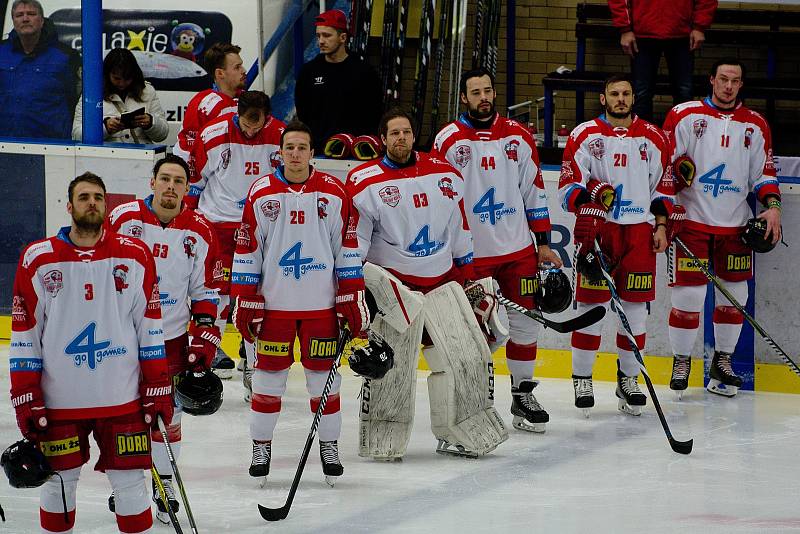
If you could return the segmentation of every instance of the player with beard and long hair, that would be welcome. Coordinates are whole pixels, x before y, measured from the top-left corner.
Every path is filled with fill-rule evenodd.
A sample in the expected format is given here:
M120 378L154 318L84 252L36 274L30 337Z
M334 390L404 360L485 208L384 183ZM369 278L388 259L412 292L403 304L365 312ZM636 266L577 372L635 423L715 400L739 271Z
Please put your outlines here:
M601 273L595 250L596 239L600 242L601 253L605 255L639 350L645 350L647 303L655 299L656 254L664 251L680 224L683 208L674 204L674 190L670 169L670 152L667 138L660 129L633 114L634 92L628 76L616 75L606 80L600 102L605 111L600 117L577 126L571 133L564 151L559 187L561 206L576 215L574 234L576 253L577 284L575 297L579 313L598 304L608 306L610 293ZM586 412L594 405L592 371L601 340L602 322L572 333L573 379L575 391L575 405ZM622 325L618 325L616 341L618 350L617 395L620 411L638 416L647 400L637 384L639 365Z

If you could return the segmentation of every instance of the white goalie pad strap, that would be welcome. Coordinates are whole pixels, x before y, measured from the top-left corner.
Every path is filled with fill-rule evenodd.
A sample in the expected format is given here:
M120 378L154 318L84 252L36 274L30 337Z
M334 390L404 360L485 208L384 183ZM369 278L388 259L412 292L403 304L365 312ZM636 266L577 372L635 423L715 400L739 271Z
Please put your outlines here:
M364 379L361 392L361 403L359 419L359 456L380 459L390 459L402 457L407 449L414 417L417 370L423 327L422 315L418 314L417 319L402 332L398 332L380 316L372 324L371 329L383 337L394 351L394 365L381 380Z
M510 336L510 324L508 315L505 306L497 306L493 309L485 326L489 329L490 337L489 343L490 351L493 353L507 342ZM491 277L487 277L474 282L481 285L487 294L496 295L499 291L499 284Z
M459 284L450 282L426 294L423 312L426 329L435 347L425 349L424 354L432 373L428 379L432 431L436 437L480 455L488 453L508 438L508 431L493 406L493 379L491 353L468 300Z
M367 262L363 268L365 282L366 286L374 298L379 310L378 315L390 326L399 332L404 332L413 322L422 310L424 299L421 293L410 290L403 285L401 281L380 266Z

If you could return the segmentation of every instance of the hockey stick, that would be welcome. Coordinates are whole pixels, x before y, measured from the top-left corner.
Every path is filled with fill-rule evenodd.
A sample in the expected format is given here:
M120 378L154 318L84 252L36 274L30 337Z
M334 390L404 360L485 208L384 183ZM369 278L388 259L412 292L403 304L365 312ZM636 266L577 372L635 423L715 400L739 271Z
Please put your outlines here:
M427 142L421 147L426 151L430 151L433 145L436 136L438 132L439 110L441 95L442 75L444 67L444 61L446 46L446 42L448 38L447 28L449 19L448 12L452 10L453 2L445 2L440 6L441 11L440 15L438 40L435 55L433 87L432 92L431 131Z
M474 43L472 54L472 69L476 69L482 66L482 55L484 16L484 4L483 0L477 0L476 13L475 12Z
M687 246L677 235L673 240L687 255L707 278L744 317L761 336L768 345L772 348L775 353L779 355L794 373L800 376L800 368L781 348L768 334L764 329L745 309L725 287L721 282L691 250Z
M167 433L167 429L162 417L159 415L157 419L158 426L160 431L175 478L176 483L180 492L191 530L194 534L198 533L197 528L185 490Z
M552 321L544 317L540 311L535 309L528 309L496 293L498 302L508 308L516 311L530 318L559 333L567 333L590 326L601 320L607 312L603 306L597 306L589 310L578 316L563 322Z
M670 445L674 452L687 455L692 452L693 440L683 441L679 441L674 438L665 417L651 380L648 373L642 356L640 352L631 328L623 309L621 300L617 292L613 279L607 270L608 268L600 248L599 242L595 241L595 245L597 252L597 256L600 263L602 274L606 281L611 295L612 303L613 307L619 318L636 359L639 364L652 400L657 412L660 421Z
M415 82L413 90L413 96L411 114L415 119L417 128L416 137L421 140L421 133L424 116L425 103L427 92L427 83L429 67L434 16L436 3L432 0L423 0L419 34L419 44L415 75Z
M161 500L167 509L170 519L172 525L177 534L184 534L175 512L170 505L162 479L154 466L151 469L151 474Z
M350 334L349 330L342 329L339 337L336 354L326 381L320 396L320 402L312 423L287 499L284 505L278 508L268 508L259 504L258 508L261 515L266 521L277 521L285 519L289 512L303 472L324 410L326 405L329 392L334 382L339 361L349 340Z

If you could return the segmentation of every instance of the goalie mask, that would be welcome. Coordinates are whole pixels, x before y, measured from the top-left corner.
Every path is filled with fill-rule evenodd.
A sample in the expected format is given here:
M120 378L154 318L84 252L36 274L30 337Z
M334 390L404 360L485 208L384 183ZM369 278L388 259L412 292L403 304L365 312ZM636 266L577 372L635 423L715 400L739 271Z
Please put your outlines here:
M386 374L394 365L394 351L383 338L373 331L370 331L367 344L354 349L348 360L351 369L356 373L368 379L382 379Z
M572 288L569 279L561 269L551 268L540 272L540 281L535 295L536 303L540 311L544 313L559 313L567 309L570 305L572 301Z
M191 415L210 415L216 412L222 404L223 396L223 386L219 377L209 370L198 373L186 370L177 377L179 381L174 391L176 400L181 407L183 411Z
M41 450L28 440L20 440L7 448L2 454L0 461L11 486L15 488L33 488L41 486L55 473L50 466Z
M775 248L775 244L770 240L766 238L767 227L767 223L764 219L756 218L751 218L747 223L744 231L741 237L743 243L752 249L755 253L764 253L769 252Z

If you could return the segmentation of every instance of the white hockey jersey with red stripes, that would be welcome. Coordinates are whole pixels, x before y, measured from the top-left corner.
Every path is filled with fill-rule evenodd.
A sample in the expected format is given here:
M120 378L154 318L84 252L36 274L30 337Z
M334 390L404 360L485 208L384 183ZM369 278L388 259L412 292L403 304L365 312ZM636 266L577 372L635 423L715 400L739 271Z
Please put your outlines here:
M139 395L140 373L146 381L168 380L155 265L152 255L141 241L106 231L94 247L88 248L74 246L68 238L70 228L66 227L56 236L29 245L22 254L14 283L10 356L11 388L40 385L50 419L78 419L122 415L140 410Z
M666 117L664 129L672 144L674 157L687 155L695 162L696 172L692 185L678 193L677 199L687 210L687 226L715 233L735 233L753 216L746 197L752 190L761 202L767 194L781 196L774 163L769 126L761 115L739 104L733 110L719 110L707 98L702 101L687 102L674 107Z
M464 213L464 182L461 176L449 163L422 153L414 152L415 163L409 166L399 167L386 157L379 161L366 163L349 172L345 187L353 199L360 253L366 260L395 272L403 279L422 285L431 285L436 283L455 266L459 267L472 263L473 253L472 238Z
M266 125L252 138L247 138L238 126L238 114L218 118L207 125L193 146L193 153L197 174L191 182L190 190L185 200L190 207L197 206L210 222L240 222L244 205L249 188L256 179L268 173L281 164L279 152L281 135L285 127L283 122L273 117L268 117Z
M624 225L634 224L650 221L654 218L650 210L652 201L659 199L665 202L670 210L674 202L674 190L671 173L669 144L663 132L656 126L635 116L629 128L613 127L603 116L577 126L571 133L564 151L559 186L559 195L562 208L566 211L575 211L575 201L580 191L584 190L589 179L595 179L611 185L615 191L615 199L608 215L609 221Z
M520 256L532 252L533 240L531 232L548 232L551 228L546 194L534 141L529 132L516 121L497 115L488 130L477 129L463 113L458 120L447 125L437 134L432 154L449 162L464 178L464 198L467 219L474 239L475 264L495 265L515 260Z
M106 220L113 232L141 239L150 249L156 262L158 277L164 334L166 341L186 333L191 314L206 314L216 317L219 298L215 283L222 274L222 267L217 255L215 235L208 222L194 210L184 209L165 227L152 210L153 195L144 199L120 205L113 210Z
M339 179L312 169L309 178L302 184L291 184L285 179L281 166L273 173L256 180L248 195L238 236L231 277L231 295L251 295L257 293L264 296L268 313L277 317L300 318L325 317L333 312L337 288L363 289L364 285L361 258L354 229L349 224L352 204Z

